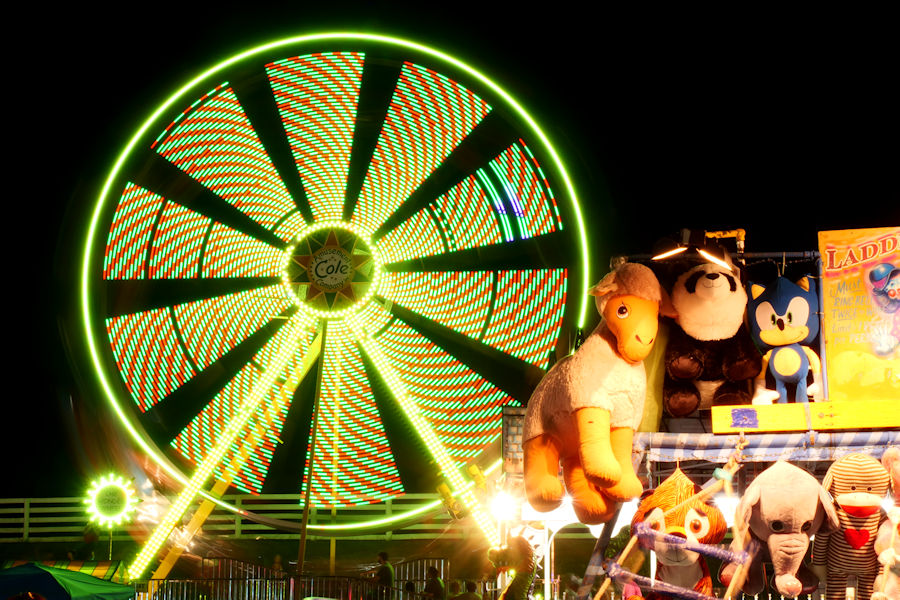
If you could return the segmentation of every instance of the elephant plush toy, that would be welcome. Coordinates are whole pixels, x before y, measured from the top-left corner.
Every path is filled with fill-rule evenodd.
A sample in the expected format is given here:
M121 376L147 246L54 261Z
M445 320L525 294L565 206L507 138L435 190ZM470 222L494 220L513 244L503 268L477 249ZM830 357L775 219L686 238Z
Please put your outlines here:
M838 528L838 518L829 495L811 474L787 462L778 461L757 476L749 486L738 504L734 521L748 524L750 541L760 548L749 565L747 577L742 589L745 594L757 595L766 587L763 562L771 562L774 570L774 586L780 594L786 597L795 597L802 593L809 593L818 586L818 577L802 563L812 536L821 530L832 530ZM733 563L724 567L720 574L720 582L729 584L738 565Z

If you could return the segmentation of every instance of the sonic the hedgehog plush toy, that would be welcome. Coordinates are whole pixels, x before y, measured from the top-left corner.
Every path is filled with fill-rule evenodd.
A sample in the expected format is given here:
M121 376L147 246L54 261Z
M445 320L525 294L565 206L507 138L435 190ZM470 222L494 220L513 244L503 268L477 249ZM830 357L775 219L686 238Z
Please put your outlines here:
M805 276L796 283L780 276L769 286L751 283L748 310L751 333L755 343L765 354L763 360L764 367L757 380L757 391L753 403L768 403L775 399L780 403L788 403L787 383L796 385L794 402L808 402L808 395L818 395L821 365L818 355L808 346L819 333L818 298L809 276ZM765 374L767 370L775 379L775 391L765 391ZM812 370L814 383L807 388L807 375Z

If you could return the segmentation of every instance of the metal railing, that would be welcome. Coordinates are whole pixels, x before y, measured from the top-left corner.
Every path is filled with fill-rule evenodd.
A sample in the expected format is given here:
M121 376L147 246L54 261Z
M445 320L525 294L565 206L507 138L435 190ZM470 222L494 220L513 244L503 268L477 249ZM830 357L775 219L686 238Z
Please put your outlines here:
M376 585L372 579L336 576L310 576L296 577L284 576L276 578L219 578L197 579L164 579L135 582L136 600L292 600L296 598L324 598L336 600L404 600L404 594L400 588L384 588Z
M0 499L0 543L29 542L80 542L87 532L87 516L82 497L56 497L52 498ZM297 539L302 516L301 496L297 494L270 494L266 495L230 495L223 498L228 502L261 517L295 525L297 529L288 531L269 524L256 522L248 517L217 506L202 527L203 537L234 539ZM465 539L478 534L477 527L471 519L456 521L439 508L424 514L415 522L397 524L395 529L382 528L378 530L346 531L334 536L345 539L389 541L394 540L429 540L439 536L443 539ZM380 504L334 509L310 509L309 524L313 526L355 523L364 520L384 518L431 504L438 498L436 494L407 494ZM111 531L113 542L135 540L135 526L129 532L120 527ZM561 532L556 538L590 538L590 534L585 527L580 530ZM308 533L309 539L330 539L329 532L312 528ZM109 531L95 532L104 540L108 539ZM147 530L152 530L154 523L146 519ZM164 515L166 507L161 505L159 512ZM136 526L140 525L144 517L139 516Z
M193 579L189 580L167 579L135 582L136 600L293 600L293 581L290 577L282 579Z

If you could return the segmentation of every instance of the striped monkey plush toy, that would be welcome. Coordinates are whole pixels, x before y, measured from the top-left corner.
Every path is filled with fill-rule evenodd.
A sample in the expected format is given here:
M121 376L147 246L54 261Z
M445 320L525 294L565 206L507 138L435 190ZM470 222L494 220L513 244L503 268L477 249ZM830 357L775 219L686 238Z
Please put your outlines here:
M835 461L828 470L822 482L823 487L833 496L840 526L838 530L830 532L818 532L813 542L812 568L821 578L824 570L827 600L845 600L848 576L854 573L857 577L857 598L869 599L873 591L873 584L880 568L874 548L874 544L880 524L885 517L880 506L889 486L889 476L887 471L877 459L863 453L851 453Z
M897 600L900 596L900 447L892 446L886 449L881 459L882 464L890 474L894 504L888 512L888 519L881 524L874 546L881 566L881 571L875 581L874 590L871 600Z

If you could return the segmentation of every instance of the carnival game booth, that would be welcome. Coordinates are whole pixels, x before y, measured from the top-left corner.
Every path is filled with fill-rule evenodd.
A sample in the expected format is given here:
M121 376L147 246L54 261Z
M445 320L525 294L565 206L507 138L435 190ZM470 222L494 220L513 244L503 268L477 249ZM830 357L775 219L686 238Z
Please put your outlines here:
M868 598L880 566L874 545L890 565L891 533L878 537L878 524L892 530L885 509L894 446L900 445L900 379L896 304L889 300L896 285L897 228L820 233L821 252L736 254L734 263L713 267L714 260L687 266L655 270L681 316L662 319L657 344L646 359L647 391L641 422L633 436L632 463L644 486L640 507L680 477L685 496L710 497L713 490L732 492L734 500L726 510L736 511L733 536L754 547L743 556L735 546L724 552L689 536L688 548L746 568L735 580L733 566L724 577L723 590L729 595L748 590L792 596L813 591L820 580L831 599L857 593ZM826 490L819 501L828 514L815 519L831 523L820 528L812 566L819 579L806 573L806 560L787 569L778 549L770 554L754 529L756 517L747 498L784 468L778 487L791 488L794 480ZM713 593L712 580L694 590L667 586L666 578L681 581L663 561L655 579L644 579L611 560L605 572L602 554L619 512L588 501L575 518L587 524L607 523L589 566L580 595L590 595L592 578L604 572L629 587L638 581L646 594L660 592L688 598L708 597ZM528 431L529 409L509 407L504 412L504 468L511 488L521 487L533 506L544 500L528 488ZM725 279L732 292L748 291L737 311L743 333L732 328L723 334L706 317L728 302L729 292L717 307L691 297L702 294L697 282L707 278ZM640 536L662 556L685 544L671 536L647 531L637 519L630 550ZM719 377L695 373L693 378L678 376L679 359L697 358L719 370ZM729 359L742 355L758 361L743 378L728 376ZM850 490L881 497L866 509L848 508ZM767 583L759 562L770 563L779 577ZM566 492L577 491L577 477L565 472ZM757 354L746 351L741 335L755 343ZM685 307L696 312L696 323L684 319ZM876 583L876 593L892 585L883 578ZM805 368L802 377L790 377L789 368ZM812 548L808 534L801 554ZM692 339L693 347L684 344L685 330ZM762 503L774 504L769 490ZM692 393L683 393L688 378ZM772 528L786 527L778 519ZM803 577L794 578L801 564ZM618 495L607 500L629 500ZM677 535L683 537L687 522Z

